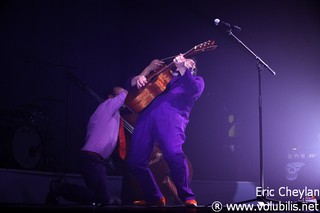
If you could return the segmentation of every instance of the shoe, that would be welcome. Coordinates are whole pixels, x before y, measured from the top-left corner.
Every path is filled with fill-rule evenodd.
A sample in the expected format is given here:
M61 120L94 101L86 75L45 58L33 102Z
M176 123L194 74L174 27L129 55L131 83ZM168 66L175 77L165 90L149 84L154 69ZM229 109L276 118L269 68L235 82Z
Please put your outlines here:
M163 197L159 200L155 201L148 201L148 202L144 200L137 200L133 202L133 205L136 206L150 206L165 207L166 203L165 197Z
M50 191L49 192L46 197L45 202L46 205L58 205L60 204L59 201L58 201L56 196Z
M147 206L147 202L144 200L135 200L137 201L133 201L133 205L136 206Z
M47 195L45 200L45 204L50 205L58 205L59 203L58 199L57 201L58 194L57 196L57 191L55 190L55 186L57 181L56 180L52 180L54 181L51 181L48 194Z
M120 198L116 197L112 197L109 202L108 204L111 205L116 206L120 206L122 202Z
M194 199L190 199L192 200L186 200L184 203L185 207L197 207L197 201Z
M61 190L63 186L66 182L66 180L61 177L56 180L52 180L49 187L49 191L46 197L45 203L49 205L58 205L59 203L57 197L61 196Z

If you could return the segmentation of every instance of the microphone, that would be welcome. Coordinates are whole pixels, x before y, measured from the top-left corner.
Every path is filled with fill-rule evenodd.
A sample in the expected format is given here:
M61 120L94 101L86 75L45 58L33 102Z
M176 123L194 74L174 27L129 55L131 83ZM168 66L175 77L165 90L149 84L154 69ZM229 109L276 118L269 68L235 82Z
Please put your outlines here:
M230 23L224 22L219 19L216 18L214 21L214 22L216 26L220 25L224 25L226 27L230 29L233 29L237 31L241 31L241 28L240 27L235 25L231 25Z

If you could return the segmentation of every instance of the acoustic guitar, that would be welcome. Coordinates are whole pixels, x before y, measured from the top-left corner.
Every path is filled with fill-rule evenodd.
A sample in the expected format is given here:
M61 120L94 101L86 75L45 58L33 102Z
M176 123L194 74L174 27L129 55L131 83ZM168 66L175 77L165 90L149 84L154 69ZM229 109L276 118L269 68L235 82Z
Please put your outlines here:
M159 95L165 90L167 85L173 77L171 69L174 65L172 61L170 64L161 66L161 67L147 75L146 78L148 82L145 86L139 89L137 87L133 87L129 92L125 100L125 104L128 109L134 113L140 113L144 109ZM185 58L195 54L200 53L205 51L214 50L217 46L213 40L209 40L207 41L195 46L183 54Z

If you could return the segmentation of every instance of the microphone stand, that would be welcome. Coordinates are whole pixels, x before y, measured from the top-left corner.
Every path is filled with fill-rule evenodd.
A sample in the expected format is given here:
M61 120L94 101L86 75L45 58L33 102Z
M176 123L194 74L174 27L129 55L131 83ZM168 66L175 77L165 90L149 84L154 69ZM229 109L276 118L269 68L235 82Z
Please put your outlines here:
M267 69L271 74L276 75L276 72L274 71L259 57L248 47L237 37L233 34L232 30L231 28L227 30L228 34L231 36L249 52L250 52L252 56L256 59L257 63L258 77L258 86L259 106L259 141L260 161L260 180L259 185L261 188L262 192L265 188L264 177L264 172L263 165L264 167L263 158L263 150L262 119L262 102L261 77L261 73L264 68L268 68ZM268 198L264 195L268 193L263 193L262 194L262 196L257 196L256 198L245 201L239 202L237 203L247 203L255 201L261 201L259 202L268 203L266 202L271 201L273 200Z

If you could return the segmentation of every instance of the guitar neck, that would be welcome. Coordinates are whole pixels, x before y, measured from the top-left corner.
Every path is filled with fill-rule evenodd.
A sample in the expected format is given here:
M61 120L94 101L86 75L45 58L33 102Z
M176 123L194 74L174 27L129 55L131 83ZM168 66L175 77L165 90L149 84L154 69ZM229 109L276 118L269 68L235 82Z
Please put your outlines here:
M171 63L159 69L147 76L147 81L149 82L151 81L156 77L166 70L170 69L174 66L174 62L171 62ZM187 51L187 52L183 54L184 57L188 57L188 56L192 55L194 48L191 49Z

